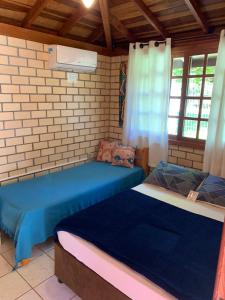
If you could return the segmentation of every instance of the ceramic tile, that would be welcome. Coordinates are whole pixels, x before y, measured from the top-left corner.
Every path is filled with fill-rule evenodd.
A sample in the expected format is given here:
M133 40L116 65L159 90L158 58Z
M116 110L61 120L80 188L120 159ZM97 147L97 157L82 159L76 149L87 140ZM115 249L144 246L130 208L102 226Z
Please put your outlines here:
M22 296L17 299L18 300L42 300L42 298L33 290L30 291L26 293Z
M12 271L12 268L2 256L0 254L0 277L1 277L7 274Z
M46 252L47 251L51 250L54 246L54 242L53 238L49 238L46 242L39 244L38 246L41 250Z
M55 258L55 249L54 248L50 250L45 252L46 254L54 260Z
M13 248L3 253L2 255L5 259L11 266L15 266L15 248ZM32 260L43 254L43 252L40 248L35 246L36 247L33 247L32 255L31 260Z
M27 265L23 267L18 269L18 273L33 287L37 286L38 285L42 282L44 281L54 274L54 263L52 259L48 256L45 254L43 254L32 261Z
M41 284L37 287L35 289L41 297L45 300L70 300L74 295L73 291L66 286L66 285L58 283L56 276L53 276Z
M10 272L10 273L0 278L0 299L3 300L13 300L17 298L25 293L31 289L31 288L25 280L15 271L14 272Z

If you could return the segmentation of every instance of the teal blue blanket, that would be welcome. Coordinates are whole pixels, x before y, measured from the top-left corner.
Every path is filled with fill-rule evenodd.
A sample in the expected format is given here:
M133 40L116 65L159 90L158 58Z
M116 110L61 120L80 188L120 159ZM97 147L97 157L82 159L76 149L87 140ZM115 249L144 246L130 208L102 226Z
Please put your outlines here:
M16 249L16 263L31 256L33 246L44 241L53 234L55 226L63 219L81 210L120 192L133 187L141 183L144 179L144 173L142 169L137 167L130 169L122 167L112 166L109 164L98 162L91 162L70 169L25 181L0 187L0 228L12 237L15 243Z

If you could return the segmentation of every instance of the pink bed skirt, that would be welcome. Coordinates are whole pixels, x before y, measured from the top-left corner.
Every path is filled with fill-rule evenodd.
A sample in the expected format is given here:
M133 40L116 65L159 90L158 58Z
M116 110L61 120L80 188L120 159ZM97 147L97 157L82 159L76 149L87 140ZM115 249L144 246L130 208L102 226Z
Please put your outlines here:
M219 260L218 264L216 280L214 293L213 300L225 300L225 220L224 222L223 231L222 235L222 239L221 243Z

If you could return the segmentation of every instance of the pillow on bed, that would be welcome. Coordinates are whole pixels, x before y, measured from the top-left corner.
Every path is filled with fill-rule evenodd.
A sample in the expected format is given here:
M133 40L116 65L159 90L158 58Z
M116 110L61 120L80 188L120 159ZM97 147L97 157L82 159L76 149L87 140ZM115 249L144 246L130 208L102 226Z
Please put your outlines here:
M197 200L198 200L210 203L217 206L221 206L225 209L225 179L217 176L209 175L204 181L202 184L197 190L199 193Z
M97 157L97 161L109 162L110 164L112 161L112 152L114 148L118 145L118 142L111 142L104 140L103 139L100 143L99 149Z
M209 174L198 171L175 165L161 161L160 161L157 166L153 171L147 178L145 182L160 186L172 191L176 192L185 196L187 196L192 189L194 191Z
M129 146L119 146L115 148L114 148L113 152L112 165L122 166L130 168L132 168L134 167L135 149Z

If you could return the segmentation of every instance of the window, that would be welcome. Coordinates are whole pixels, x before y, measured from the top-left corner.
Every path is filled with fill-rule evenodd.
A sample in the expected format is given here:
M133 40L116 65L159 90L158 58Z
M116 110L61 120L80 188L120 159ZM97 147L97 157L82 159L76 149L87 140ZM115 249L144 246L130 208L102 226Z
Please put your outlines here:
M217 54L213 53L214 54L207 54L179 57L173 58L172 71L171 87L169 111L168 124L168 130L171 138L180 141L204 142L207 137L208 125L208 121L210 110L211 100L213 85Z

